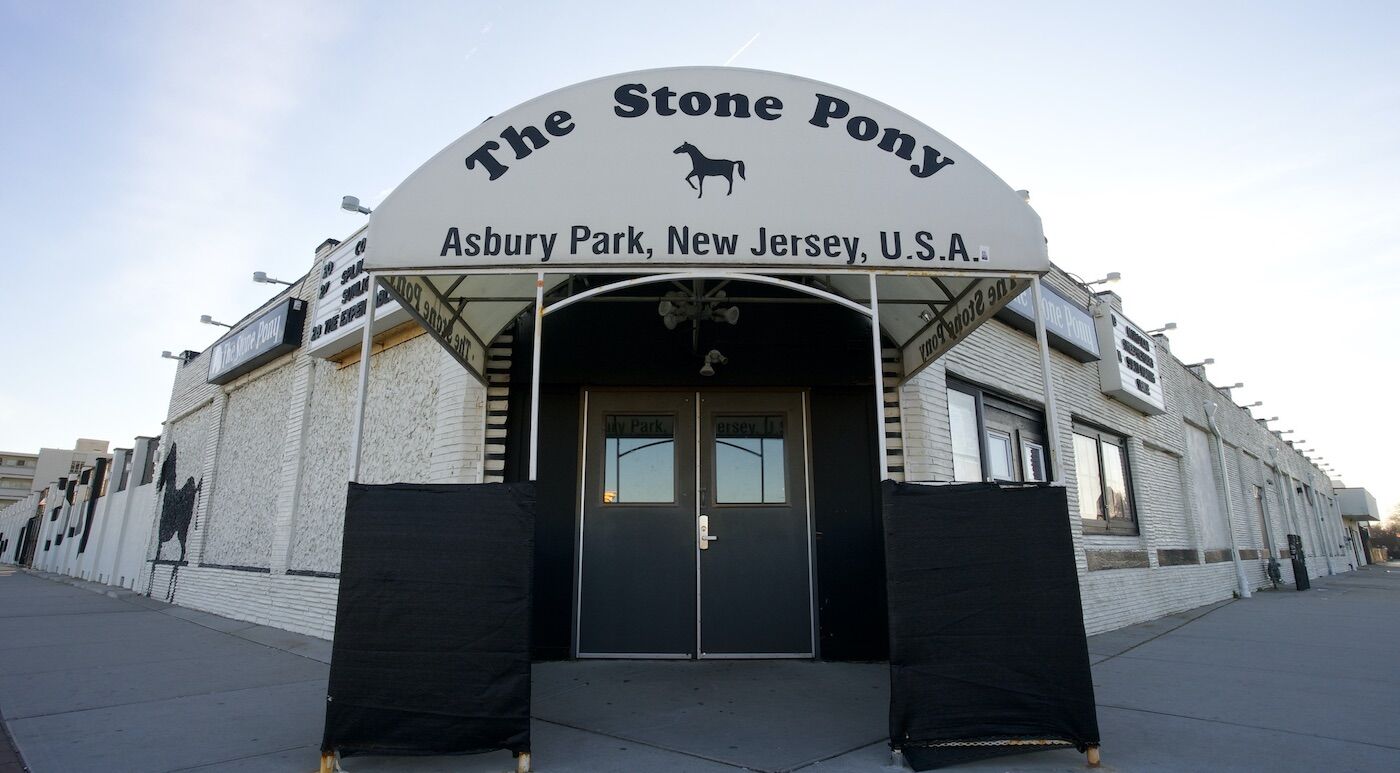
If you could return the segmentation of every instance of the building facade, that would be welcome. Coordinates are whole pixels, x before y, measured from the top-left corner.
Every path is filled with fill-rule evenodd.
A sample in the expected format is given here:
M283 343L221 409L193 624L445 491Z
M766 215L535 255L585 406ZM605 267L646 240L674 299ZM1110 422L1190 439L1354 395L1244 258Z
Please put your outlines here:
M136 588L181 605L329 638L334 626L347 483L537 481L533 643L539 658L762 656L880 659L886 648L880 480L1064 485L1087 632L1098 633L1267 587L1271 563L1290 582L1289 535L1299 535L1313 576L1350 568L1336 490L1318 467L1132 319L1118 295L1095 292L1049 262L1038 220L1023 198L951 143L907 116L833 87L751 71L686 68L618 76L675 84L655 91L656 110L630 80L588 82L553 96L563 107L525 126L519 109L492 119L428 163L377 209L369 227L319 246L306 276L253 311L208 350L180 358L147 494L151 503ZM424 222L426 210L469 211L436 193L438 184L467 186L480 210L549 220L643 205L725 207L755 189L767 205L684 211L710 224L763 223L741 259L726 234L673 227L559 225L553 232L394 228ZM754 117L751 167L769 174L746 177L743 162L707 158L689 141L634 136L713 109L719 119ZM950 235L910 228L908 251L887 230L852 235L874 218L923 217L935 210L970 224ZM44 526L40 567L102 578L105 569L54 547L62 527ZM710 148L743 135L694 122L690 138ZM383 246L414 241L443 271L413 275L425 265ZM830 168L861 175L867 186L827 186L810 175ZM663 144L665 150L632 166L602 162ZM815 97L815 115L785 122L781 110ZM669 234L654 264L641 232ZM751 95L707 89L709 82L752 85ZM992 275L1004 243L1017 258ZM873 271L857 244L879 244ZM508 255L483 269L467 257ZM1017 561L1018 545L1005 544L1004 561Z
M1325 474L1208 380L1201 368L1189 368L1172 355L1166 337L1156 336L1156 351L1166 411L1152 416L1104 393L1096 361L1081 362L1069 343L1055 345L1051 362L1062 411L1057 435L1079 565L1087 631L1097 633L1219 600L1238 592L1234 559L1238 557L1252 589L1268 586L1267 559L1287 556L1286 534L1301 534L1314 577L1351 568L1336 492ZM322 636L332 633L358 360L358 326L317 356L302 346L222 385L208 383L207 353L179 364L161 444L153 462L158 494L138 587L183 605ZM521 478L520 415L529 399L517 327L491 343L490 386L481 387L415 323L390 319L374 346L361 479L366 482L487 482ZM1034 338L1000 318L979 328L965 341L901 388L890 388L886 407L891 477L913 481L1044 479L1045 464L1037 447L1047 438ZM1122 311L1117 296L1093 294L1058 270L1045 281L1088 319L1095 303ZM332 243L319 251L309 276L318 277L349 252ZM321 299L319 285L305 280L268 303L270 307L294 295L311 304ZM1215 402L1224 455L1217 452L1204 406ZM564 385L562 402L582 400L579 388ZM307 341L320 323L313 313L304 321ZM569 628L567 603L555 627ZM1281 561L1283 581L1291 582L1291 564ZM886 379L899 367L889 358Z

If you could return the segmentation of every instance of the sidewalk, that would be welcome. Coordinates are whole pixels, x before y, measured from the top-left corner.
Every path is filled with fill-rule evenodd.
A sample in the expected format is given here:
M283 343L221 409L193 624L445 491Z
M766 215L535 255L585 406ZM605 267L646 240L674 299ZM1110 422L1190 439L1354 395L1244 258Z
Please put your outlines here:
M330 645L326 641L178 607L103 586L0 566L0 713L24 761L37 773L160 771L309 773L316 768ZM1400 562L1315 581L1312 592L1266 592L1091 638L1105 771L1369 771L1393 769L1400 753L1400 664L1393 653L1400 638ZM534 752L539 773L586 771L732 773L741 769L819 773L891 772L885 739L889 673L883 664L597 661L536 664L534 684ZM512 770L508 754L455 758L348 758L343 765L350 773ZM1083 755L1060 750L982 762L960 770L1084 771ZM20 770L9 758L0 735L0 773Z

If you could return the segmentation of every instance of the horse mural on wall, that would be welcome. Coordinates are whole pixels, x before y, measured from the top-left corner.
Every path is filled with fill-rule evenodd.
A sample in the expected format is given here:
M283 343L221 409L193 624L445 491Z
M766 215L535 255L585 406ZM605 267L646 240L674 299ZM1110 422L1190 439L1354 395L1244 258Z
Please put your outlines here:
M156 559L160 558L161 547L172 538L178 538L181 550L179 561L185 561L188 534L196 502L202 488L202 480L197 484L193 477L188 477L185 483L177 488L177 444L173 443L163 462L156 482L157 492L163 492L158 531Z
M685 177L685 181L694 189L698 190L697 198L703 197L703 182L705 177L710 176L724 177L728 182L728 191L726 195L733 195L733 178L736 167L740 179L746 179L744 162L740 160L712 159L705 156L694 146L688 142L684 142L672 152L678 154L686 153L691 157L692 171ZM698 178L698 188L693 178Z

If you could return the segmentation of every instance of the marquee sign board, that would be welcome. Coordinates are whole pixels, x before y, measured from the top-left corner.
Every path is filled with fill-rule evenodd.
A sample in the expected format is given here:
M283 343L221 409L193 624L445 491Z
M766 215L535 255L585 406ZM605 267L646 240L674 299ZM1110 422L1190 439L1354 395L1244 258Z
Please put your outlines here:
M1006 277L997 277L970 284L957 300L937 313L929 324L901 347L902 362L905 373L911 376L944 354L981 324L991 318L1015 296L1030 287L1031 281Z
M1042 283L1042 305L1048 342L1053 347L1067 354L1080 362L1090 362L1101 359L1096 328L1092 316L1083 306L1059 294ZM1035 335L1035 316L1032 293L1020 293L995 315L998 320L1031 335Z
M297 348L301 344L307 303L299 298L289 298L263 312L247 323L231 331L210 348L208 383L224 384Z
M331 357L360 344L363 325L367 310L369 281L362 259L367 243L362 231L336 247L322 263L316 276L318 286L306 353L316 357ZM382 286L377 293L374 332L381 332L407 321L410 317Z
M1001 272L1044 272L1050 268L1039 217L1015 191L959 146L906 114L854 92L808 79L754 70L696 67L644 71L600 78L552 92L492 117L429 160L383 201L370 218L364 267L372 271L513 268L536 270L608 266L658 270L673 265L858 270Z
M486 383L485 375L486 344L471 330L462 317L462 308L456 307L441 295L425 277L401 275L393 275L382 280L397 302L482 383Z
M1106 394L1148 415L1165 414L1165 400L1155 344L1149 334L1129 321L1105 302L1094 307L1095 325L1101 352L1114 352L1113 356L1104 356L1099 362L1101 388Z

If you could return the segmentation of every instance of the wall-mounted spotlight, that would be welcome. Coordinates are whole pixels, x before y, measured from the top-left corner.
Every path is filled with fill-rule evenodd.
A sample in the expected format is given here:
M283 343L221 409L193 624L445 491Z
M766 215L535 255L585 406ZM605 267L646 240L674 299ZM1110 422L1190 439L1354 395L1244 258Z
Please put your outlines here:
M1194 368L1209 365L1213 365L1216 361L1212 358L1207 358L1197 363L1188 364L1184 367L1190 368Z
M206 314L200 317L200 323L224 327L232 330L233 326L228 324L213 320L211 316Z
M1275 430L1276 434L1283 435L1291 434L1296 431L1289 429L1291 430Z
M170 359L179 361L184 362L184 358L185 357L173 354L170 350L166 350L161 353L162 358Z
M358 197L346 195L342 199L341 209L366 215L371 214L372 210L362 205Z
M1115 284L1121 280L1121 273L1117 272L1109 272L1104 278L1084 283L1086 287L1091 287L1102 284L1109 285Z
M1237 382L1233 384L1221 388L1226 389L1238 389L1244 387L1244 382Z
M1153 335L1177 329L1177 323L1173 322L1168 322L1161 327L1146 331L1148 334Z
M703 364L699 372L703 376L711 376L715 374L714 364L727 364L728 360L722 353L717 350L711 349L705 356Z
M278 279L268 276L266 272L258 271L253 273L252 278L255 283L272 283L290 286L294 283Z
M1240 406L1247 409L1251 408L1263 406L1263 401L1256 401L1256 402L1242 406Z

